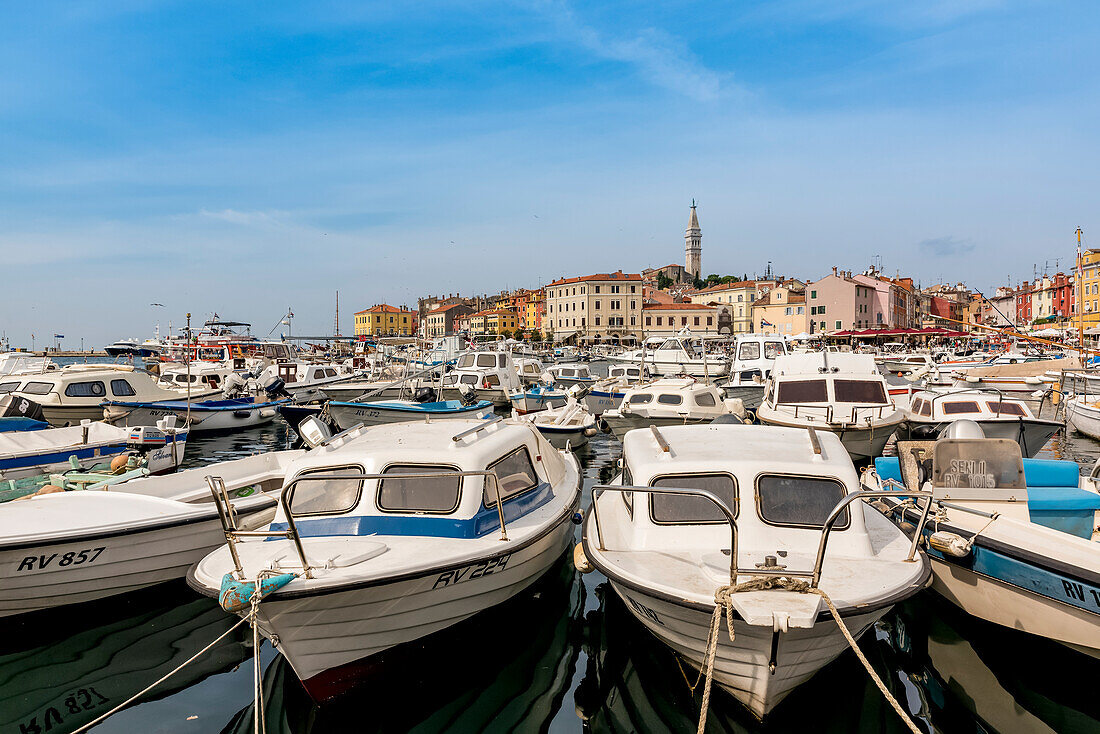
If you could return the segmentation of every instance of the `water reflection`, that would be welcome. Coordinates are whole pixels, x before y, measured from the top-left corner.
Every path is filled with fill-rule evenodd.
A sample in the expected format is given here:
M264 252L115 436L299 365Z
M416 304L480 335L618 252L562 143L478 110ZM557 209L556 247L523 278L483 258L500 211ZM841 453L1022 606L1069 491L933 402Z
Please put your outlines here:
M6 620L0 655L0 731L27 734L70 732L118 705L168 673L232 627L236 620L223 612L214 601L194 595L182 582L161 585L122 597ZM142 702L169 696L188 688L211 675L232 669L251 655L244 626L229 635L208 652L143 698Z
M572 683L579 647L578 627L584 603L584 587L566 556L546 576L525 592L507 602L417 643L390 652L378 675L358 682L356 689L320 706L311 701L282 655L264 673L266 731L305 734L316 732L374 731L427 732L546 731L561 708ZM253 730L253 706L242 709L222 731L244 734Z

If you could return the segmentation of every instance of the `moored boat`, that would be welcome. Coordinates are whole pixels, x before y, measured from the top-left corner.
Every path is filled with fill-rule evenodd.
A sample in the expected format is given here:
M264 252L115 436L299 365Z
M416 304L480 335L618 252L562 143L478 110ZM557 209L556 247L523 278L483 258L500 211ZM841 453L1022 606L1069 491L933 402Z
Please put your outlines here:
M1063 425L1058 421L1038 418L1024 400L1006 397L995 391L961 388L950 388L940 391L919 391L914 394L911 402L906 408L906 429L902 433L914 439L934 439L955 420L965 419L977 422L987 438L1007 438L1019 443L1025 457L1034 457Z
M708 423L721 416L730 415L744 417L743 405L739 400L723 398L722 393L714 385L697 381L692 378L662 378L652 382L627 389L619 406L603 412L601 419L603 427L621 439L628 431L652 425L664 426Z

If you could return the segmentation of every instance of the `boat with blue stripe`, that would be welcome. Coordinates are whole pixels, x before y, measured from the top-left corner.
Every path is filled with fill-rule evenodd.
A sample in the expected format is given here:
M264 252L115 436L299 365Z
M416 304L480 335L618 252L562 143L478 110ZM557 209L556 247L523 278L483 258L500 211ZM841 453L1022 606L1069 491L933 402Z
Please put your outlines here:
M933 511L923 533L933 565L935 590L973 616L1054 640L1094 657L1100 657L1100 463L1083 477L1075 461L1023 459L1019 444L1007 438L984 438L976 423L959 420L937 441L898 441L898 457L880 457L864 478L869 485L932 489ZM902 526L911 529L919 517L921 508L912 502L887 497L882 507Z
M264 530L242 537L227 527L227 544L191 567L187 582L202 594L217 598L223 589L255 581L260 576L293 576L284 587L271 590L258 607L260 632L279 641L279 648L314 700L324 700L340 692L362 670L375 665L385 651L420 640L513 597L550 571L572 543L581 487L581 466L572 452L556 450L529 422L490 420L435 421L355 428L331 437L318 419L307 419L300 432L312 448L288 468L276 517ZM232 612L246 615L250 610L233 607Z
M528 388L522 388L513 392L509 396L512 407L521 414L543 410L549 408L556 408L564 406L568 398L568 392L551 384L539 384Z
M326 409L330 417L342 430L358 425L372 425L413 421L484 419L493 416L493 404L486 400L381 400L373 402L356 402L328 401Z

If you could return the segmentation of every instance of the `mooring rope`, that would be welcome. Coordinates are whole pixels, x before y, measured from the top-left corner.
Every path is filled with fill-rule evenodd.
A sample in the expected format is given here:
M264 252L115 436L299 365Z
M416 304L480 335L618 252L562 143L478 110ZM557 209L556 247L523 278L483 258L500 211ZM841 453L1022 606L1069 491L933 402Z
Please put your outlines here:
M793 592L815 594L823 600L841 632L881 693L913 734L923 734L885 685L863 653L842 619L838 609L824 590L812 586L806 581L784 577L756 577L748 581L738 584L719 587L715 593L715 603L704 664L700 671L701 676L705 675L705 682L697 730L697 734L704 734L712 682L714 662L717 650L720 625L724 608L728 633L731 643L735 640L731 594L748 591L784 590Z

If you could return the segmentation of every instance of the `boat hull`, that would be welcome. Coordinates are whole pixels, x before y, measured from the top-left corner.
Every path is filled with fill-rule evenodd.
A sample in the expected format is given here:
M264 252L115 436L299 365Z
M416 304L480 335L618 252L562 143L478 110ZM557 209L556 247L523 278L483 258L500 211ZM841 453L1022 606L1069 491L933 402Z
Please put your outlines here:
M368 666L372 657L389 649L429 636L506 600L531 585L556 563L573 541L573 526L568 512L554 526L527 546L451 567L439 567L409 578L318 593L282 600L277 593L260 606L260 629L266 637L278 636L278 646L314 700L326 700L346 689L356 676L356 671ZM451 582L460 575L464 581Z
M185 577L189 566L226 542L219 518L213 514L198 520L188 519L159 527L135 532L122 531L106 534L83 533L70 539L59 539L0 548L0 617L39 611L44 609L80 603L124 593L162 582ZM236 508L243 527L252 529L268 523L274 516L274 497Z
M82 469L105 462L130 450L125 441L80 446L58 447L56 451L36 456L20 457L19 461L13 460L7 461L0 459L0 480L13 480L31 476L67 471L72 468L70 458L74 456ZM166 436L167 445L144 452L148 472L155 475L175 471L183 459L186 449L187 433Z
M666 417L644 417L629 413L624 415L614 416L605 416L602 420L607 429L621 441L625 434L631 430L648 427L652 425L657 427L679 425L690 425L711 422L712 418L702 419L689 419Z
M883 425L876 425L871 428L837 426L823 421L802 423L784 419L758 409L757 418L762 423L787 427L804 428L812 427L817 430L828 431L837 435L846 450L854 461L864 461L881 456L886 444L903 421L900 420Z
M476 388L476 395L477 399L490 401L495 407L507 408L511 407L511 400L508 391L502 388ZM457 400L463 398L458 387L447 386L440 389L440 400Z
M819 620L809 629L792 628L780 636L774 674L770 668L773 633L771 627L752 626L735 617L733 642L728 638L723 617L713 671L714 684L726 690L761 720L793 690L846 650L849 645L833 619ZM698 670L704 666L713 613L678 604L613 581L612 586L634 617L656 637ZM857 638L888 611L889 607L843 618L850 632Z
M594 415L601 415L606 411L616 408L621 404L626 392L619 392L613 391L609 392L603 391L593 390L586 394L583 399L587 409Z
M189 413L184 409L157 407L153 405L146 407L118 407L108 406L105 410L106 419L114 425L131 426L154 426L165 417L174 416L178 425L188 426L191 433L228 432L267 424L273 421L278 414L275 406L269 405L250 407L244 406L236 410L207 411L195 408Z
M1054 421L1009 420L978 420L974 421L981 427L986 438L1003 438L1018 442L1025 457L1032 458L1047 444L1050 439L1062 426ZM950 423L945 421L927 422L909 420L905 432L913 439L928 440L936 438ZM1096 428L1100 433L1100 423Z
M764 394L764 384L749 384L751 385L722 386L721 389L726 398L735 398L741 400L745 409L755 409L759 407L763 400Z
M398 410L370 403L349 405L330 402L327 410L342 431L359 424L368 425L421 421L428 419L432 421L453 419L464 420L488 417L492 412L492 408L488 407L457 411L435 412L408 410Z

